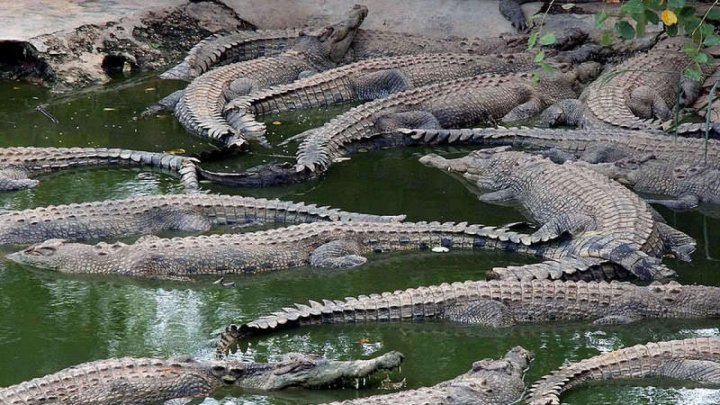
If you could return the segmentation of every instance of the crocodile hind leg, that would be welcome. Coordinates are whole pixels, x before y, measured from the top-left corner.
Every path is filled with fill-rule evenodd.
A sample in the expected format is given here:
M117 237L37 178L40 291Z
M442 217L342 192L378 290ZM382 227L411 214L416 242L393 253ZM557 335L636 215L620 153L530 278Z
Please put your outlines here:
M557 238L567 232L571 235L575 235L594 228L595 222L593 218L587 215L575 214L576 215L561 214L551 219L544 224L535 232L531 236L532 243L539 242L546 242Z
M27 172L19 168L10 167L8 168L0 169L0 191L11 191L25 189L35 187L40 181L28 178Z
M336 268L343 269L356 267L365 263L368 259L359 255L360 247L355 241L340 240L336 240L324 244L315 249L310 255L310 263L312 267L331 268Z
M164 110L173 111L175 107L184 94L185 90L181 89L174 92L158 101L157 103L150 106L141 113L140 117L147 117L160 112Z
M397 69L389 69L366 74L352 80L352 86L356 97L362 100L372 100L385 97L389 95L407 90L413 87L409 77Z
M665 101L656 90L646 86L641 86L634 89L629 96L627 103L628 108L638 117L646 119L657 118L663 120L668 120L672 118L672 111Z
M484 299L480 299L472 302L455 305L445 309L441 318L456 322L484 325L490 327L507 327L512 326L516 323L510 308L501 302Z
M659 376L683 380L688 380L703 384L712 385L716 385L720 384L720 363L704 360L686 360L678 359L678 360L666 362L654 371Z
M519 105L514 108L501 119L501 123L508 123L518 121L527 120L535 116L541 112L542 104L540 100L534 98L524 103Z
M542 112L537 120L538 125L550 127L559 126L564 126L583 127L584 123L582 119L585 106L579 99L565 99L553 104Z
M687 262L691 261L690 255L695 251L696 241L688 235L664 223L656 222L656 225L664 245L665 251L670 252L677 258Z

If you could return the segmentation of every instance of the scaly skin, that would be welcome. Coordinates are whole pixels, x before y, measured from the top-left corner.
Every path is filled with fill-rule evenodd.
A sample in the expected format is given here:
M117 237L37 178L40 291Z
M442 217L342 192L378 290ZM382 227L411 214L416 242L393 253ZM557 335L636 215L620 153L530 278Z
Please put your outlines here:
M702 337L682 340L649 343L644 345L638 345L601 354L594 357L567 365L543 377L532 386L526 402L530 405L560 405L560 395L572 388L588 381L601 381L617 379L663 377L718 385L720 381L720 337Z
M325 268L352 268L363 264L367 259L362 255L436 248L504 250L553 259L564 259L565 267L553 266L508 268L507 272L493 277L533 276L560 279L600 279L633 277L623 265L630 265L650 271L658 271L658 262L641 252L635 253L632 246L601 235L575 243L562 240L532 244L530 236L506 229L459 223L423 223L316 222L260 232L163 239L147 235L130 246L122 243L90 245L51 239L12 254L7 257L19 263L61 272L125 275L149 278L187 279L191 275L220 275L232 273L257 273L306 266ZM671 270L663 268L665 277L675 275ZM604 257L614 258L617 262L610 262Z
M533 149L555 149L575 156L584 161L591 163L609 162L627 158L639 158L651 155L661 162L696 162L704 159L705 140L695 138L675 137L649 132L624 130L620 129L575 130L530 128L500 128L450 129L402 129L401 133L423 143L471 143L493 145L510 145L516 147L529 147ZM720 140L709 139L708 143L707 166L720 168Z
M155 404L174 399L204 397L223 386L232 386L257 390L276 390L295 387L319 388L367 377L376 372L399 367L403 359L402 353L390 352L369 360L335 361L296 353L286 354L280 362L267 364L230 361L198 361L185 359L127 358L102 360L83 364L63 370L53 374L9 387L0 389L0 403L7 405L132 405Z
M684 286L674 282L665 285L657 283L645 286L621 282L599 282L535 280L527 281L495 280L491 281L468 281L373 294L336 300L311 301L307 304L296 304L243 324L228 326L219 338L216 354L221 357L240 340L298 326L368 322L410 322L436 319L494 327L507 327L518 324L564 320L579 320L592 321L598 324L623 324L647 318L720 318L720 288L691 285ZM533 266L573 267L568 264L541 263Z
M511 22L512 26L519 31L525 31L528 27L527 19L520 5L536 0L499 0L499 9L501 13L507 20ZM553 4L574 3L589 3L598 1L600 0L555 0Z
M299 38L291 49L277 56L236 63L218 68L199 76L187 88L175 107L175 115L184 127L193 134L216 141L226 146L241 146L245 143L227 123L222 114L222 110L227 100L273 85L291 82L299 77L301 73L306 73L326 70L341 62L367 12L367 7L357 5L353 8L346 21L327 27L318 35L307 35Z
M428 387L394 393L331 403L337 405L391 405L395 404L414 405L436 404L449 405L474 404L487 405L493 404L502 405L514 403L521 397L525 389L523 376L533 356L526 350L519 346L512 349L500 360L486 359L475 362L469 371L453 379Z
M196 170L197 159L167 154L121 149L93 148L51 148L29 147L12 147L10 148L0 148L0 191L8 191L34 187L39 182L30 178L40 174L78 167L93 167L135 165L145 165L177 172L181 178L181 182L188 191L193 191L199 189Z
M190 81L211 69L226 64L281 54L294 44L297 39L301 34L302 30L298 28L267 30L250 31L246 30L224 34L215 34L204 39L192 48L182 62L160 75L160 79L170 79Z
M653 212L646 202L625 187L590 169L570 162L560 165L554 163L547 159L522 152L504 152L505 147L498 150L478 150L464 157L450 160L434 155L424 156L421 160L424 164L460 174L479 189L493 191L479 197L484 202L494 202L516 200L527 210L531 218L542 226L532 235L531 242L548 240L567 232L573 236L571 244L583 244L584 237L600 235L635 246L634 250L659 258L671 251L687 261L696 244L692 238L655 219ZM626 268L641 278L653 279L656 273L664 271L662 266L656 269L648 268L644 262L638 267L621 254L621 261L626 263ZM619 260L600 251L589 253L606 260Z
M294 224L321 221L336 221L398 222L404 219L404 215L384 216L347 212L332 208L293 202L240 196L195 194L191 196L185 195L161 195L36 208L0 214L0 245L37 243L48 239L57 238L72 241L95 240L156 233L169 230L203 232L214 226L265 223Z
M365 60L333 69L289 84L258 91L231 101L225 108L227 119L235 129L245 134L261 136L266 132L265 125L256 121L254 116L293 110L308 109L360 100L365 101L385 97L391 94L439 82L486 73L494 73L501 74L529 70L535 67L531 53L484 55L455 54L423 54Z

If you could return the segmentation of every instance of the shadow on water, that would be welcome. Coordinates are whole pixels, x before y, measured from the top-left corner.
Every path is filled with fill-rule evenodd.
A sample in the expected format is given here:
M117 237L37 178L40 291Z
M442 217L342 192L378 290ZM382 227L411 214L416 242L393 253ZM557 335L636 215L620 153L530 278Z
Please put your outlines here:
M280 307L310 299L333 298L447 282L480 279L490 267L533 262L533 258L493 252L451 254L404 254L373 257L366 266L348 271L304 269L245 277L231 277L237 288L219 288L210 277L188 283L68 276L33 270L0 259L0 386L10 385L79 363L111 356L211 356L216 335L228 323L246 321ZM408 357L400 373L392 373L393 380L406 379L408 388L434 384L466 371L475 359L498 356L519 343L537 354L526 381L531 381L567 361L580 360L600 352L653 340L720 335L716 321L645 321L630 327L599 327L580 322L522 326L499 330L440 322L345 325L290 330L249 341L247 359L272 360L287 351L307 351L338 359L367 357L390 350L399 350ZM0 83L0 146L84 146L119 147L157 151L183 148L187 154L210 150L215 147L186 133L171 114L160 114L147 119L136 118L146 106L185 84L140 76L77 94L57 96L39 88L13 83ZM516 209L483 204L462 183L444 173L418 164L417 158L426 153L461 154L467 150L443 148L412 148L354 154L350 160L335 164L321 180L292 186L266 189L231 189L205 184L209 191L301 201L378 214L407 213L410 220L465 221L495 226L524 219ZM0 195L0 209L21 209L45 205L180 192L177 180L166 173L123 167L115 170L75 170L41 177L38 188ZM666 262L680 273L680 282L720 285L720 219L695 212L678 213L658 208L669 224L697 238L699 246L692 263ZM597 385L576 390L566 398L568 403L718 403L718 390L657 388L635 383ZM217 399L229 395L250 403L301 403L340 399L382 392L372 389L320 391L292 390L268 395L230 391L218 393ZM267 119L273 142L319 124L350 106L327 111L289 114ZM237 170L294 155L294 147L267 149L253 146L252 153L208 164L208 169ZM34 109L39 103L60 122L54 123Z

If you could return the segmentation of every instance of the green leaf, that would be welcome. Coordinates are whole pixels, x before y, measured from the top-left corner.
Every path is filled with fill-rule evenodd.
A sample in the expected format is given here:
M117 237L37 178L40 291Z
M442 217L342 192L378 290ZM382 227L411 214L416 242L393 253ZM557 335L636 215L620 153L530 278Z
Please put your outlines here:
M626 40L632 40L635 36L635 29L626 21L618 21L615 25L615 30L620 36L622 38Z
M707 54L703 53L698 53L693 59L694 61L702 64L703 63L707 63L709 60L709 58Z
M602 26L607 19L608 18L608 14L603 9L601 12L595 15L595 28L598 29Z
M637 36L641 36L645 34L646 21L644 13L640 14L633 14L632 16L633 18L636 22L635 29L637 33Z
M675 10L675 13L680 20L695 16L696 10L694 7L688 7L683 7L677 10Z
M547 75L551 75L555 70L550 64L544 62L540 63L544 73Z
M612 42L613 34L612 36L612 31L608 30L607 30L602 33L602 34L600 38L600 44L603 46L609 46Z
M700 81L702 77L702 74L700 70L691 68L686 68L684 71L684 75L688 78L694 81Z
M678 32L678 24L673 24L675 25L667 26L666 27L666 33L671 37L673 37L677 36Z
M528 50L529 50L535 47L538 37L539 32L532 32L529 37L528 42Z
M620 7L620 10L629 14L644 13L645 7L641 0L629 0Z
M720 20L720 8L713 7L708 11L707 16L706 18L709 20L716 21Z
M700 31L704 37L707 37L714 34L714 28L713 26L709 24L703 23L700 27Z
M545 33L539 40L540 44L543 45L550 45L556 43L557 39L554 33Z
M545 58L545 52L542 50L536 54L534 60L535 63L539 63L543 61Z
M682 24L684 31L688 34L692 32L697 28L700 23L700 19L694 16L690 16L681 21L680 20L678 25Z
M668 0L668 6L673 9L678 9L686 6L686 1L684 0Z
M538 72L537 71L532 74L532 81L533 85L537 86L538 85L540 80L540 76Z
M703 42L703 45L709 47L713 46L720 45L720 36L718 36L713 34L708 36L707 36Z
M650 0L646 2L646 6L651 10L660 11L665 9L666 7L663 1L659 0Z
M645 13L645 17L648 22L652 24L658 24L660 21L659 17L657 13L650 10L646 10Z

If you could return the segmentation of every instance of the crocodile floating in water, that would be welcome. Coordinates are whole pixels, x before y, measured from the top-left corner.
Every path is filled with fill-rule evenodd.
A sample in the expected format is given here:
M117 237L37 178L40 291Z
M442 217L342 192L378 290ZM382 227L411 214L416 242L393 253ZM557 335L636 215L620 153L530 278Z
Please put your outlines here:
M295 304L243 324L228 326L219 338L216 354L220 358L242 339L300 326L368 322L408 322L437 319L493 327L507 327L518 324L564 320L585 320L600 324L625 324L647 318L720 318L720 287L654 283L646 287L624 282L599 282L534 280L528 281L494 280L460 282L352 297L339 300L310 301L306 304ZM554 263L540 263L531 266L553 268ZM570 265L559 263L560 268Z
M518 346L507 352L502 359L483 359L472 364L472 368L464 374L450 380L442 382L431 387L426 387L418 389L331 403L337 405L392 405L396 404L415 405L435 404L444 405L465 405L469 404L488 405L505 405L517 402L523 395L525 388L523 376L530 363L532 356L528 351Z
M688 339L647 343L600 354L591 358L563 366L559 369L543 377L531 387L526 402L530 405L559 405L561 394L585 382L619 379L662 377L695 382L694 383L720 385L720 337L701 337Z
M367 360L335 361L298 353L286 354L280 361L270 364L234 361L207 361L186 359L136 358L109 359L86 363L16 385L0 389L0 403L7 405L132 405L156 404L175 399L188 399L210 395L216 389L230 386L255 390L279 390L293 387L320 388L334 386L354 386L354 381L368 377L379 371L399 368L404 356L398 352L389 352L383 355Z
M582 65L567 72L556 72L552 75L541 75L539 82L534 84L533 74L528 72L503 75L486 74L433 84L394 94L387 97L360 105L333 119L321 127L306 131L298 136L306 136L296 153L296 163L293 168L276 164L238 174L226 174L201 171L202 176L225 184L239 186L262 186L305 181L319 176L337 159L348 153L355 144L375 138L391 137L398 134L397 129L410 126L416 127L442 128L464 126L497 121L514 121L528 118L545 107L570 94L576 94L580 82L594 77L598 70L598 64L591 63ZM566 69L566 64L558 66Z
M652 279L655 272L642 261L638 261L641 267L636 267L637 254L642 252L658 259L671 252L678 258L689 261L696 242L689 236L665 224L646 202L626 188L605 176L580 165L570 162L560 165L541 157L522 152L508 152L505 147L475 151L464 157L449 160L436 155L427 155L420 159L423 164L463 175L465 179L481 189L491 191L480 196L481 201L489 203L508 201L517 201L533 220L537 221L541 226L532 236L532 241L544 241L551 240L566 232L573 236L570 244L581 246L586 245L585 238L593 239L599 235L625 243L633 248L624 253L622 261L626 268L641 278ZM609 256L603 259L612 260Z
M370 59L343 66L288 84L254 92L246 96L234 99L225 106L226 117L231 126L242 133L256 137L264 135L265 125L255 120L255 115L277 113L286 111L308 109L354 101L366 101L384 97L391 94L439 82L486 73L502 74L529 70L535 67L534 55L529 53L481 55L437 53L394 57Z
M307 266L326 268L351 268L364 264L367 259L364 255L388 252L458 249L502 250L527 254L550 259L565 259L572 263L572 269L540 272L527 270L535 277L542 273L546 277L569 279L597 279L642 277L672 277L675 273L626 242L618 241L602 235L577 243L563 239L534 243L534 237L507 229L462 223L408 223L333 222L292 225L288 227L250 233L180 237L165 240L154 236L146 236L129 245L120 242L109 244L103 242L93 245L66 242L60 239L50 239L9 255L8 258L20 263L61 272L135 276L147 278L185 279L189 276L258 273Z
M325 27L319 34L301 36L292 48L279 55L226 65L208 72L193 80L180 97L175 108L175 115L183 126L190 132L199 136L212 139L226 146L241 146L244 142L228 124L221 113L227 100L273 85L287 83L299 78L334 67L341 62L368 10L363 6L356 5L350 12L347 19L335 25Z
M56 148L26 147L11 147L9 148L0 148L0 191L9 191L34 187L38 184L38 180L30 178L41 174L79 167L93 167L135 165L144 165L172 171L178 173L185 188L189 191L199 190L196 168L197 159L169 154L121 149L93 148Z
M203 232L214 226L228 225L274 223L285 224L294 224L321 221L349 221L396 222L404 220L405 215L385 216L347 212L333 208L286 201L228 195L193 194L192 196L180 194L136 197L124 199L44 207L4 213L0 214L0 245L35 243L54 238L61 238L68 241L94 240L148 234L169 230Z
M556 150L590 163L612 162L616 160L645 157L651 155L658 160L666 162L696 162L704 158L705 139L673 137L658 133L635 130L611 129L576 130L532 128L501 128L448 129L401 129L400 132L424 143L466 143L496 145L509 145L517 147L545 150ZM707 166L720 168L720 140L709 139L707 143Z
M572 125L590 129L616 127L631 129L647 129L658 130L670 128L673 115L673 107L679 99L680 106L691 106L699 95L702 83L683 77L683 71L696 63L683 48L688 44L685 38L670 38L660 42L648 52L633 57L609 70L587 87L579 99L564 100L544 111L540 119L542 123L549 125ZM683 124L677 130L682 133L698 131L702 126L698 124Z

